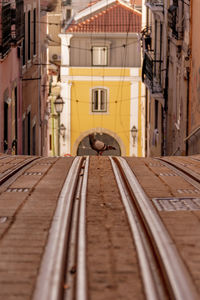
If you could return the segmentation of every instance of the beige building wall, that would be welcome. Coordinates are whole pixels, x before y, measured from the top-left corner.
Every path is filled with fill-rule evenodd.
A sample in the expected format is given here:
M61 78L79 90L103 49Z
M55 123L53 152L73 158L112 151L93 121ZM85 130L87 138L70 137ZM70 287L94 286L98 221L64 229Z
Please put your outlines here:
M199 52L200 46L200 41L198 37L199 36L200 16L200 1L196 0L192 0L191 3L191 67L190 86L189 119L189 127L187 143L188 143L188 150L189 154L193 154L200 153L200 50Z
M23 154L43 155L47 155L47 123L46 119L47 113L47 90L48 92L47 83L47 58L46 54L47 50L46 40L47 28L47 13L43 4L44 1L25 0L24 3L25 29L25 38L22 47L22 92L23 101L22 112L23 117L22 124L22 144Z

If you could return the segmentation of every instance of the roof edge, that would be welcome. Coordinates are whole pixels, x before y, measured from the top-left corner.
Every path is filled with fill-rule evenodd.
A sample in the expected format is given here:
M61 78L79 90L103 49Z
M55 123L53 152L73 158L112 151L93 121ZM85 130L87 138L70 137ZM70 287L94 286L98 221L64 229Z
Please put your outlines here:
M76 14L74 18L75 22L87 16L92 14L98 10L102 9L113 3L118 2L123 5L132 10L138 13L138 11L135 11L134 8L129 5L128 6L128 1L130 0L103 0L96 3L95 4L84 9L78 13ZM125 3L126 1L127 3Z

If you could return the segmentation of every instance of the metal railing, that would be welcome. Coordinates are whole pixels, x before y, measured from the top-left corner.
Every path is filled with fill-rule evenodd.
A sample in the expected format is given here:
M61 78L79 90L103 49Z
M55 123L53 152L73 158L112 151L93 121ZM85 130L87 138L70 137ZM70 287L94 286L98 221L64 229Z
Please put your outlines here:
M176 25L178 24L177 19L178 14L177 9L178 11L178 2L177 4L174 0L174 4L169 7L168 12L168 25L169 27L172 31L172 35L175 39L180 40L184 39L183 38L184 33L183 28L183 24L180 26Z
M152 6L163 6L163 0L146 0L146 4L148 4Z
M12 42L15 43L19 42L24 36L24 1L22 0L16 0L15 4L16 5L12 7L11 11L12 23L11 32L12 38Z
M0 59L3 59L7 54L9 52L11 39L11 14L10 3L3 3L1 7L0 14L0 36Z
M158 93L162 93L161 80L161 65L162 61L154 59L154 51L146 51L144 54L143 64L142 69L142 79L145 84L146 84L151 91L152 94Z

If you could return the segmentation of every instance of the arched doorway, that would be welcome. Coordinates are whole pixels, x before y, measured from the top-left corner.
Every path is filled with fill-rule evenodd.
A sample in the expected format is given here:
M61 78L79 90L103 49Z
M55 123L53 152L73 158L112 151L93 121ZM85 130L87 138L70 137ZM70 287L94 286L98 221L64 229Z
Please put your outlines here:
M95 138L101 141L102 141L106 144L110 145L116 148L116 150L110 150L103 152L103 156L109 156L107 155L116 156L120 156L121 154L121 150L119 145L117 141L111 136L105 133L96 133ZM96 151L92 150L89 143L89 135L88 135L80 142L77 150L77 154L78 156L93 155L97 155Z

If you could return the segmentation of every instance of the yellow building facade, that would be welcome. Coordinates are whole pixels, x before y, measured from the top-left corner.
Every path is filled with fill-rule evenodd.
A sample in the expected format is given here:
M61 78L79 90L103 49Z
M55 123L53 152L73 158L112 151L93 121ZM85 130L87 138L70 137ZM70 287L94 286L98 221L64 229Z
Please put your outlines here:
M67 131L66 138L68 140L62 142L61 151L61 155L70 154L77 155L78 148L81 141L92 132L103 134L103 132L113 137L119 144L122 155L128 156L132 155L137 156L144 156L144 112L145 108L144 103L144 89L142 85L140 76L141 72L141 68L128 68L124 69L116 68L103 69L85 68L68 68L69 75L68 79L62 83L62 97L65 103L61 119L62 124L68 119L65 125ZM96 88L102 88L107 90L107 111L104 113L98 113L92 112L92 90ZM131 133L131 129L134 125L137 129L137 139L134 145L133 140Z
M138 44L138 35L135 31L130 33L130 39L127 38L125 33L106 33L106 40L103 34L92 33L93 37L91 39L91 34L83 34L69 31L60 35L61 41L61 95L65 103L63 111L61 115L61 123L65 125L66 130L65 135L61 142L61 155L78 155L81 153L87 154L87 147L90 155L89 143L84 143L90 133L96 133L103 138L105 135L115 142L119 148L116 155L131 156L144 156L145 146L145 102L144 87L141 80L140 53L137 48ZM94 63L94 52L98 48L103 56L106 49L108 55L107 59L108 63ZM103 108L94 107L101 97ZM135 132L134 137L132 131L135 127ZM119 1L112 1L111 5L115 3ZM90 11L89 18L93 15ZM84 16L80 15L81 21ZM135 13L132 8L131 13ZM113 151L111 155L115 155Z

